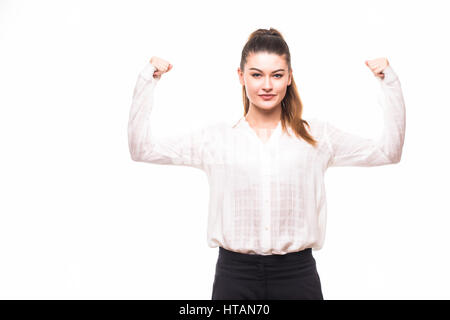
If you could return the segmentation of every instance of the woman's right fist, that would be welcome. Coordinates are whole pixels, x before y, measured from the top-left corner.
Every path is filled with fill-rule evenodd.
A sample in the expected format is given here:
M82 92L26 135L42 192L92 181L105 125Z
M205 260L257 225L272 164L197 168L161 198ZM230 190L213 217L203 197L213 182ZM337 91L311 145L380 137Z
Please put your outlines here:
M172 64L171 64L167 61L158 57L153 56L150 60L150 62L156 69L154 73L153 72L153 77L157 79L161 78L162 74L167 72L171 70L172 68Z

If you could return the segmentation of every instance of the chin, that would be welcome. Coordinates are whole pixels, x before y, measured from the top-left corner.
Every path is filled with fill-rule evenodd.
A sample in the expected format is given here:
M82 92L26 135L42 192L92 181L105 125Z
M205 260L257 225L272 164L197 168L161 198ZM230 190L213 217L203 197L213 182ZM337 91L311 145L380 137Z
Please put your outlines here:
M263 106L259 105L261 106L256 106L257 108L268 111L276 108L276 107L275 105L271 106Z
M264 103L256 104L255 105L260 108L262 109L269 110L275 108L279 104L277 103L270 102L270 105L269 103L265 104Z

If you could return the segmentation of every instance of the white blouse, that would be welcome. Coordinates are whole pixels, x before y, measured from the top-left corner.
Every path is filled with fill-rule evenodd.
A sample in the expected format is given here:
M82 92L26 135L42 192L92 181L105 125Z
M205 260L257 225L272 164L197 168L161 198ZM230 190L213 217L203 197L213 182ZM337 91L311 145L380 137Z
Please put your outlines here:
M154 87L160 79L153 78L154 68L149 62L138 76L133 95L128 124L129 151L133 160L157 164L191 166L202 170L207 174L210 190L207 237L208 246L214 248L219 246L237 252L263 255L288 253L310 248L317 251L323 247L325 235L327 207L323 173L331 166L377 166L398 163L401 157L405 133L405 106L399 78L390 66L384 69L385 79L376 78L382 87L380 101L384 116L384 127L379 140L367 139L341 130L327 122L315 118L305 119L310 125L309 133L318 141L317 149L296 136L289 127L290 137L282 131L281 121L265 140L251 127L244 116L234 125L223 123L212 124L184 135L175 135L154 139L150 122L150 117L153 106Z

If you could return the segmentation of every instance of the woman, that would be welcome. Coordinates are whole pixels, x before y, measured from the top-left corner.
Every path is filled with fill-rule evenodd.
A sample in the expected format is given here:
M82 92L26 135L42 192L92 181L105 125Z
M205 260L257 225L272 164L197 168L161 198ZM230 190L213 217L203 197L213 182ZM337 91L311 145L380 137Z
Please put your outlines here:
M381 85L381 103L385 121L382 134L378 140L366 139L339 129L327 122L314 118L307 121L301 118L303 108L293 76L289 48L281 34L275 28L257 30L251 34L243 49L238 74L242 87L244 115L234 126L220 122L186 134L155 139L151 134L150 117L154 87L164 73L172 70L172 64L154 56L139 75L134 92L128 128L130 154L133 160L161 164L185 165L203 170L207 175L211 190L210 195L207 238L208 246L219 248L211 299L323 299L321 285L312 251L321 249L324 243L327 210L323 177L327 168L333 166L380 166L400 162L405 132L405 107L399 80L385 57L365 62Z

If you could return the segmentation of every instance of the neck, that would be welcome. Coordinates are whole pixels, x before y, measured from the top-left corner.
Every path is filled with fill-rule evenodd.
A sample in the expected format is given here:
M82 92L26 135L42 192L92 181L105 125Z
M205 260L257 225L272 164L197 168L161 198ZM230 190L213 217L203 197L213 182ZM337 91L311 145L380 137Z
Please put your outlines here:
M249 110L245 117L250 126L254 128L265 128L272 129L276 128L281 118L281 105L280 105L269 110L265 110L254 106L254 105L250 104Z

